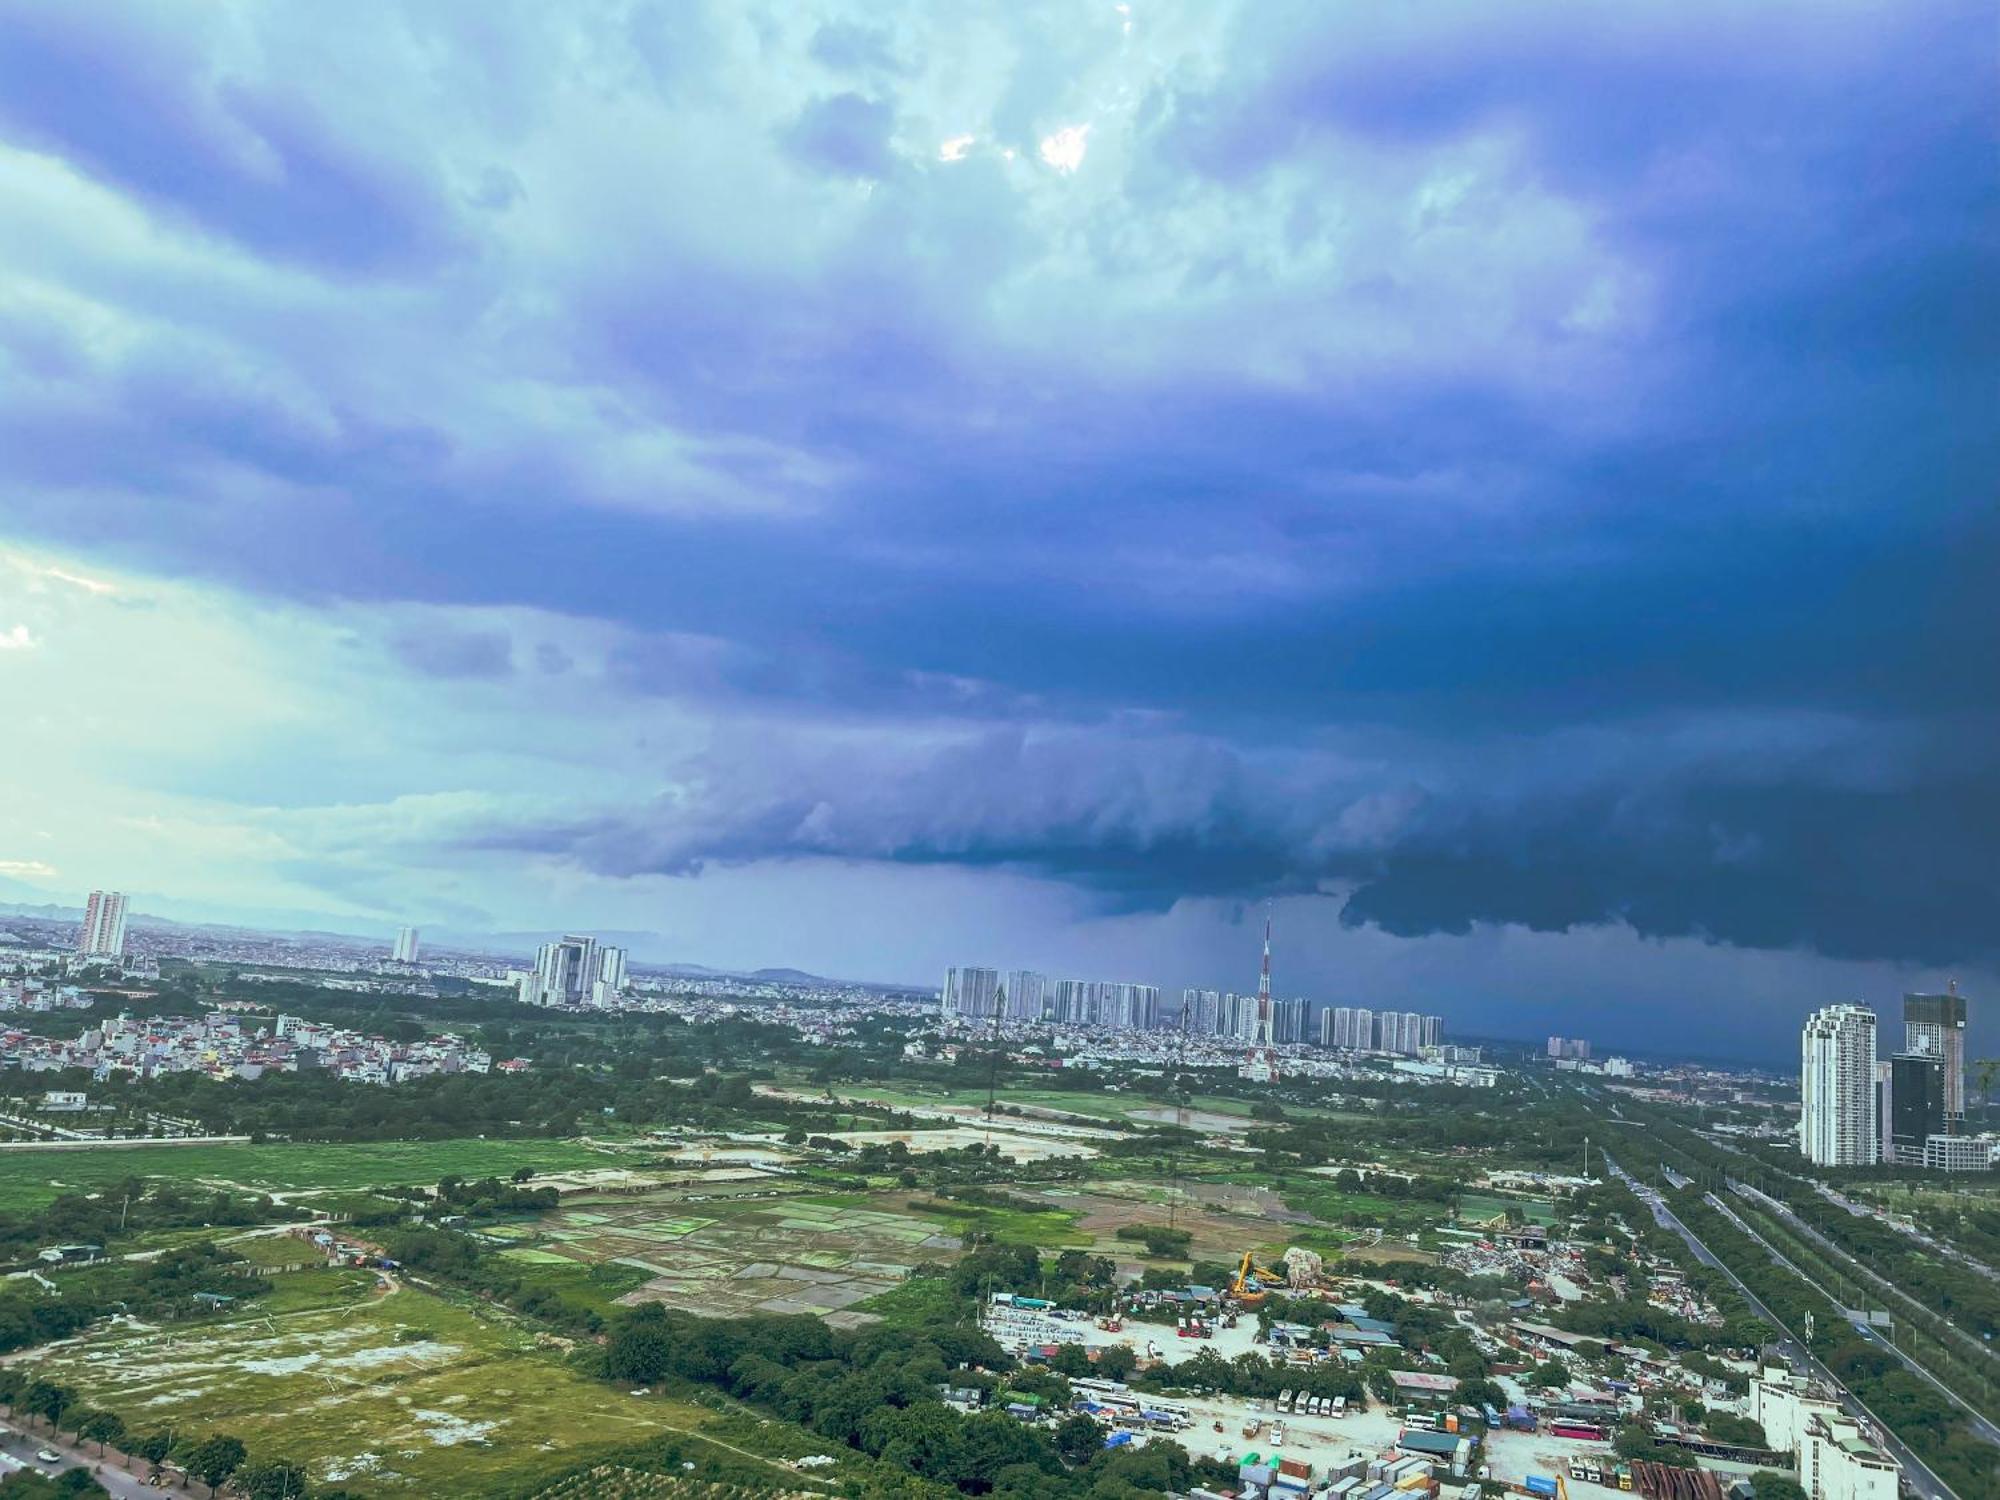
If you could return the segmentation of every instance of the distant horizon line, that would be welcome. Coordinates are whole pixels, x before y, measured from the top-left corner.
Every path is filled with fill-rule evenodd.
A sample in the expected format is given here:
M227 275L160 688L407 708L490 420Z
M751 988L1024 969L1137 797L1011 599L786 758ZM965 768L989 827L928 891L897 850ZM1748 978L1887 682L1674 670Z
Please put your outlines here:
M931 994L930 986L915 982L855 978L823 974L785 964L766 964L751 968L727 968L684 959L635 961L634 967L698 977L702 974L734 979L752 979L783 972L835 984L919 994ZM371 934L320 928L277 929L225 921L193 921L134 911L129 920L131 927L184 930L217 929L268 938L319 937L344 940L347 944L394 948L395 936L377 938ZM1645 1045L1606 1044L1605 1056L1630 1056L1650 1061L1700 1065L1709 1063L1771 1069L1783 1076L1782 1060L1773 1054L1734 1054L1663 1052ZM47 913L63 912L62 921L80 921L85 908L53 902L39 904L0 901L0 916L40 920L59 920ZM1538 1044L1536 1037L1466 1032L1464 1045L1499 1044L1533 1050ZM492 952L444 940L437 945L441 951L476 958L498 959L514 956L512 951ZM558 928L488 934L498 942L515 936L523 941ZM1328 1002L1299 995L1308 1005L1326 1009L1355 1002ZM397 924L417 930L421 940L423 923ZM1212 988L1204 985L1185 985L1182 990ZM623 929L603 929L614 935L626 935ZM1158 986L1165 1000L1169 986Z

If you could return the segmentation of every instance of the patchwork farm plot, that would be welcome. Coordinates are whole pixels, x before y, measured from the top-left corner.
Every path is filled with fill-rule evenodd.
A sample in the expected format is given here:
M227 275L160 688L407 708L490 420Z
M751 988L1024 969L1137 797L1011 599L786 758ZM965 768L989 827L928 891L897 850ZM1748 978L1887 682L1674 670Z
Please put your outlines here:
M915 1262L955 1255L961 1239L927 1218L897 1209L895 1198L853 1199L798 1195L785 1197L691 1202L675 1198L597 1200L554 1211L539 1223L534 1243L511 1246L500 1254L525 1266L616 1264L649 1274L650 1279L619 1301L658 1301L696 1314L725 1317L758 1313L818 1315L837 1326L851 1326L869 1319L854 1306L899 1284Z

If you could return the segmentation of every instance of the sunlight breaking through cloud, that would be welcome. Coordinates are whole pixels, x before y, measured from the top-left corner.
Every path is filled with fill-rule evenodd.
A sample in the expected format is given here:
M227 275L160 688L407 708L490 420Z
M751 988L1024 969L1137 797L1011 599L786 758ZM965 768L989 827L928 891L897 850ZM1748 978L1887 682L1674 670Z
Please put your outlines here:
M1063 174L1071 174L1079 169L1086 155L1088 138L1091 126L1086 123L1062 128L1043 138L1040 143L1039 151L1042 161Z

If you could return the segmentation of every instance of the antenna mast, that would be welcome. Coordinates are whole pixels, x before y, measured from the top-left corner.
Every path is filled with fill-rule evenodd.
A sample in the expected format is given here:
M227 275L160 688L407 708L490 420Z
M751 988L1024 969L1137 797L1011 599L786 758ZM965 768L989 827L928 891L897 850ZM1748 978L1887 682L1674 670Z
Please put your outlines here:
M1277 1060L1273 1044L1273 1028L1271 983L1272 903L1267 902L1267 909L1253 1034L1247 1060L1251 1077L1262 1072L1270 1082L1277 1078Z

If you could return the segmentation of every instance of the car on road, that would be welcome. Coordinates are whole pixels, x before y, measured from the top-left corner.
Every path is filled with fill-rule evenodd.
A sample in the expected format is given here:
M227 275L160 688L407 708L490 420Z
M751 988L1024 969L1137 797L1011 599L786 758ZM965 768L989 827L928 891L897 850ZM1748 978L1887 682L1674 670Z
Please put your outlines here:
M61 1463L62 1455L55 1451L44 1447L35 1454L37 1460L42 1463Z

